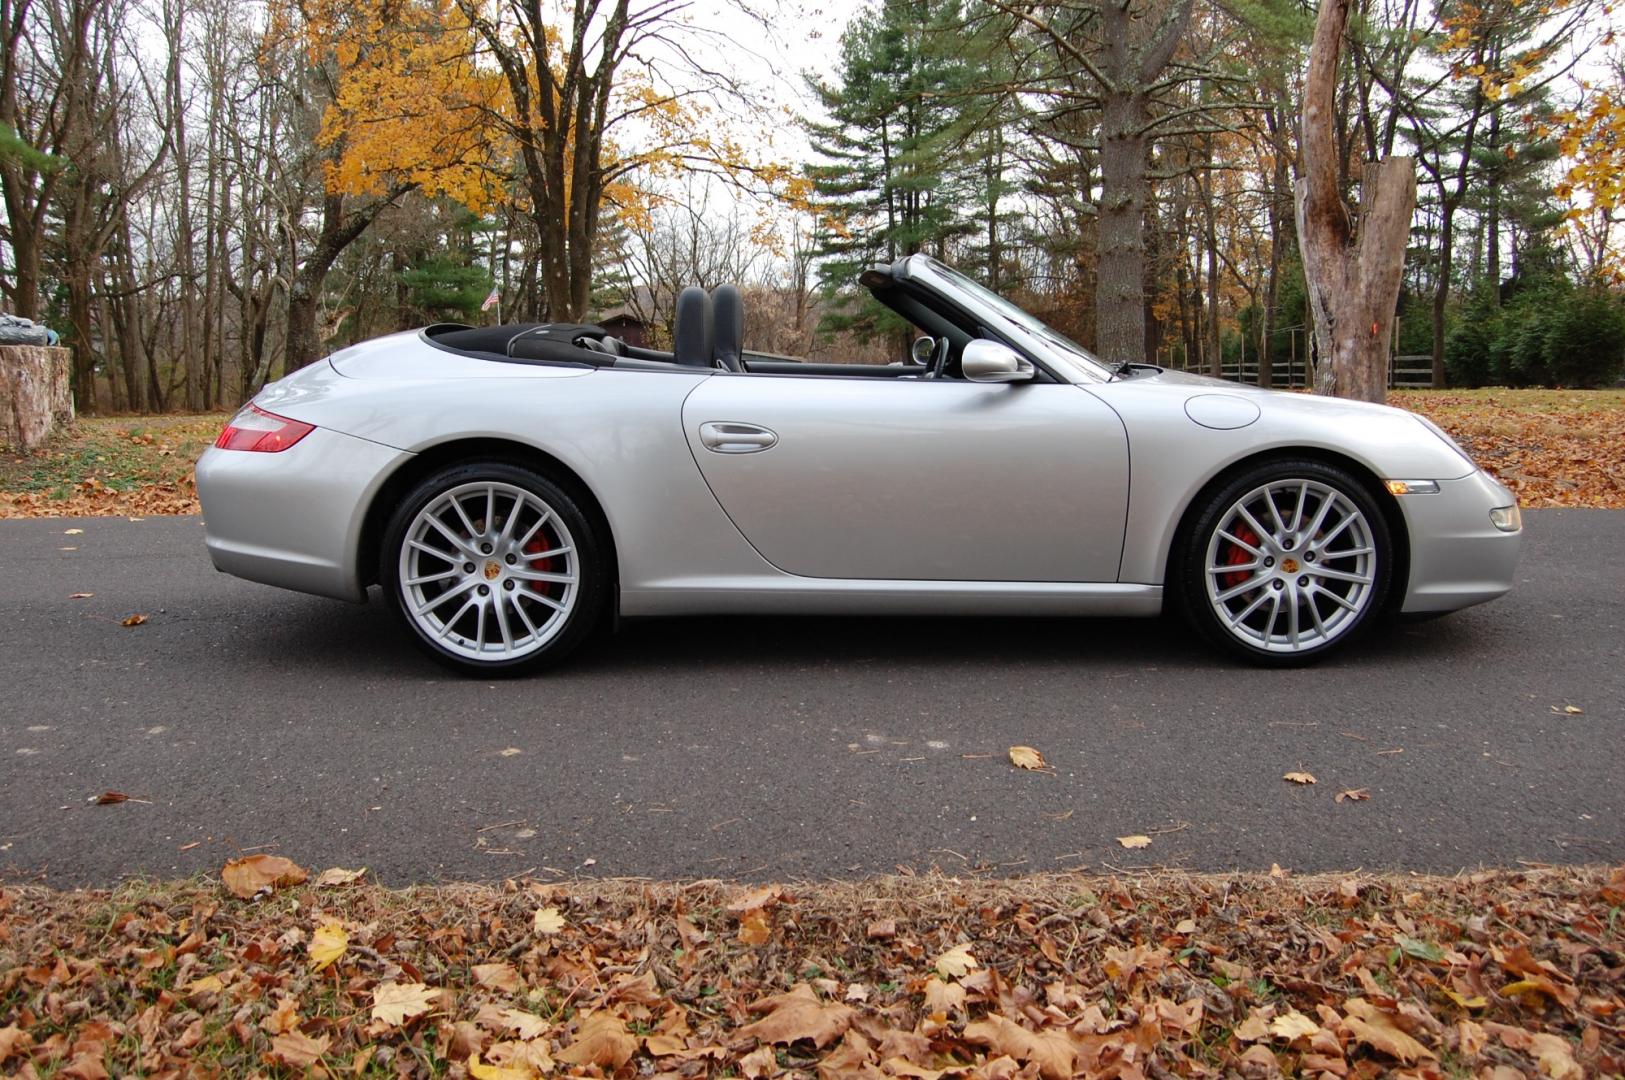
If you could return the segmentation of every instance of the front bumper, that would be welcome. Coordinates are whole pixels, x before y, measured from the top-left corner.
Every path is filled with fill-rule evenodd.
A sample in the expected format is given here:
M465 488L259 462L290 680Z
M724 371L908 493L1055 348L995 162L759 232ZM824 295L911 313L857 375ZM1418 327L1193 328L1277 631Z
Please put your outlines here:
M1438 493L1398 496L1410 536L1411 561L1408 585L1401 611L1408 613L1446 612L1499 598L1511 589L1523 539L1523 531L1503 532L1490 521L1490 509L1516 504L1513 494L1481 470L1461 479L1440 481Z
M197 491L205 519L207 549L217 569L245 579L304 592L354 601L366 599L357 562L365 511L380 485L410 453L319 427L295 445L279 454L207 449L196 466Z

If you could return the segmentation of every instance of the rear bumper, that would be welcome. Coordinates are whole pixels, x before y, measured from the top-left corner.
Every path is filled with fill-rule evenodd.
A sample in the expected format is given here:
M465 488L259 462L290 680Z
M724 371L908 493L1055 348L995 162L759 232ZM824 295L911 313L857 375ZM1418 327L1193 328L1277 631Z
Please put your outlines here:
M1522 531L1507 534L1490 523L1489 510L1516 504L1511 492L1481 471L1464 478L1439 482L1439 493L1398 496L1410 535L1411 557L1409 581L1401 611L1408 613L1447 612L1498 598L1511 589L1523 539Z
M197 491L205 519L207 549L216 568L237 577L290 589L353 601L364 601L366 592L359 579L358 553L365 510L382 482L410 453L319 427L287 451L268 453L207 449L196 466Z

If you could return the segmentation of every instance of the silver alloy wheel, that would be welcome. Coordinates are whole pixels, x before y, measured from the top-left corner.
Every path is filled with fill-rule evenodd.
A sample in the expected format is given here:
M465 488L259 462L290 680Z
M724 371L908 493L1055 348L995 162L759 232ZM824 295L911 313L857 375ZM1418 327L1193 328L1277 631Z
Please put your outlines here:
M399 553L399 581L405 612L429 641L459 656L476 661L510 661L540 650L562 630L576 604L581 569L574 541L559 514L533 492L505 481L481 481L458 485L437 495L412 518Z
M1204 562L1206 595L1221 625L1242 643L1274 653L1300 653L1326 645L1355 626L1374 599L1378 557L1371 526L1362 510L1339 489L1312 479L1288 479L1271 482L1250 491L1230 506L1209 538Z

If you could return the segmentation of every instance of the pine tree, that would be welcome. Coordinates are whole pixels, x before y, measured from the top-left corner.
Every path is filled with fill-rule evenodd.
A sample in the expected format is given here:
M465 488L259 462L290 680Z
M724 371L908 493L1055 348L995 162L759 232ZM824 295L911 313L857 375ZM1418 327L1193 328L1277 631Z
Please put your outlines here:
M812 145L824 162L808 167L819 219L818 252L821 291L834 301L819 328L826 333L854 329L866 332L907 331L900 321L851 286L862 269L920 252L944 255L951 240L976 228L967 215L987 200L976 192L980 164L966 150L977 120L973 91L980 72L966 34L957 31L964 20L959 0L882 0L880 6L857 15L843 35L840 65L832 84L809 78L809 85L829 119L806 123Z

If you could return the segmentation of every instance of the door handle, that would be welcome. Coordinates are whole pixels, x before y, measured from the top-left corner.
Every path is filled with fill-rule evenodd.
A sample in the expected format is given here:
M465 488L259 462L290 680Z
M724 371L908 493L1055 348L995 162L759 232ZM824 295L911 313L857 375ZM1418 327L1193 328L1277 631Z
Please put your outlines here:
M707 422L699 425L700 440L708 449L719 453L738 454L759 452L770 448L777 443L778 437L773 431L758 425L733 422Z

